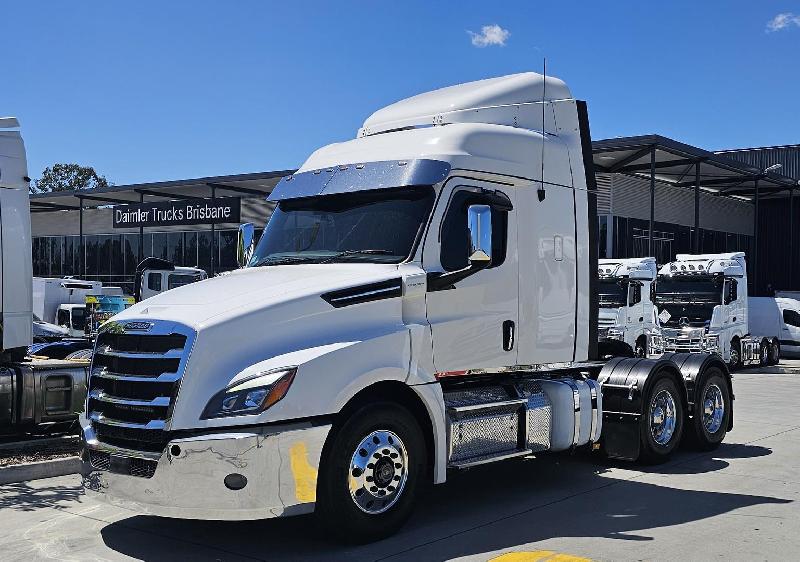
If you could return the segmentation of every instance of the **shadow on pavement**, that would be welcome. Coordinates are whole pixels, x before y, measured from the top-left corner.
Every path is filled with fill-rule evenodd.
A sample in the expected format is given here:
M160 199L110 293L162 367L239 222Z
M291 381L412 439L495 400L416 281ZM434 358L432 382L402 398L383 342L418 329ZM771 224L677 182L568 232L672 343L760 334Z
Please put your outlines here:
M556 537L602 537L630 541L651 541L646 530L691 523L754 505L790 503L786 500L772 497L678 489L607 474L609 465L583 456L553 455L535 459L523 459L451 474L446 485L431 488L422 499L414 516L400 534L375 544L348 548L319 538L311 516L255 522L221 522L193 521L137 516L105 526L100 533L106 545L120 553L143 560L156 560L171 552L180 552L182 557L197 559L380 559L388 557L399 559L443 559L489 552ZM673 462L647 470L654 473L699 473L722 469L729 464L722 459L758 457L770 454L770 449L747 445L726 445L698 460L682 453ZM619 465L624 468L641 470L639 466Z
M53 507L61 507L65 504L79 502L83 495L82 487L78 484L74 486L32 486L26 482L6 484L0 486L0 514L9 510L24 511L33 511L40 508Z

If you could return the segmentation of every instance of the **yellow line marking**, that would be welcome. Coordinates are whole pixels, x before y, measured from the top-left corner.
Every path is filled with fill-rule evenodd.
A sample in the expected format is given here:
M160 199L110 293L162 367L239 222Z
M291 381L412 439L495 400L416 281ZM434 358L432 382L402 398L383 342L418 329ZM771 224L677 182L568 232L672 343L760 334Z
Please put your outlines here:
M305 442L298 442L291 446L289 451L291 470L295 481L296 495L297 500L301 502L315 502L316 494L317 470L312 467L308 461L308 452Z
M592 562L591 559L545 550L538 550L536 551L510 552L490 560L490 562Z

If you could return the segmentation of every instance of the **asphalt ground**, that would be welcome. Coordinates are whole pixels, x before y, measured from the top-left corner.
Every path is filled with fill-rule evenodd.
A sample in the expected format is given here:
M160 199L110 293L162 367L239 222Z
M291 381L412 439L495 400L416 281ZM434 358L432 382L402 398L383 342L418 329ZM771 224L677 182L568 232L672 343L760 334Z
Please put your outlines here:
M681 449L669 463L651 467L606 461L594 455L551 455L510 461L450 474L447 484L433 487L423 499L409 524L396 536L367 546L345 547L319 537L312 516L256 522L203 522L150 517L102 504L83 496L78 475L0 486L0 559L5 560L283 560L488 560L500 557L503 562L522 560L785 560L800 559L800 374L760 374L750 371L735 374L735 427L718 450L704 454ZM800 362L786 362L790 372L797 372Z

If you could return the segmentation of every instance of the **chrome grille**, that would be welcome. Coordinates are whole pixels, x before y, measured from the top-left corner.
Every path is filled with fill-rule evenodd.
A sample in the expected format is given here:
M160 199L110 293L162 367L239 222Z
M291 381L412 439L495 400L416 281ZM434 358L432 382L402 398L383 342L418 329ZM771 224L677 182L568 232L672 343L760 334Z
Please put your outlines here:
M168 440L165 428L170 416L194 336L191 330L170 322L155 322L147 333L103 332L98 336L90 376L87 401L87 415L100 443L132 451L161 452ZM149 467L134 468L132 464L131 475L136 469L139 475L146 475Z

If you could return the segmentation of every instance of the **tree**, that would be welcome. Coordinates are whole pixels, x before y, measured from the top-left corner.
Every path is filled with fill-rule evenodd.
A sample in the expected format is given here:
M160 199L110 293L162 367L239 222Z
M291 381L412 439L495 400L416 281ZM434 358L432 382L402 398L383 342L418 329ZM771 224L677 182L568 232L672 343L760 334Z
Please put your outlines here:
M45 168L40 178L30 188L30 193L44 193L79 190L106 187L111 185L104 176L98 175L93 167L74 164L55 163L52 167Z

